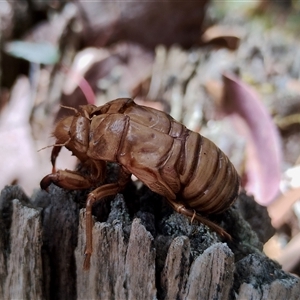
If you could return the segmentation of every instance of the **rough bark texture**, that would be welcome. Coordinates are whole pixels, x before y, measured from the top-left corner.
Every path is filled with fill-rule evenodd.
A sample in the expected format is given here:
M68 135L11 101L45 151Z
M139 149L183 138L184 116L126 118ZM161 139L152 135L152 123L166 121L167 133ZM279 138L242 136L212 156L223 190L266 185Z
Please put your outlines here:
M39 191L29 200L19 187L14 186L3 189L0 199L0 225L1 229L0 246L0 299L165 299L299 299L300 291L300 282L299 278L283 272L278 264L265 257L261 251L262 244L234 207L216 219L233 237L232 242L223 241L215 234L201 224L191 223L187 218L171 211L157 195L143 189L135 193L125 192L125 197L118 195L111 201L106 200L95 208L95 216L103 222L95 222L93 230L93 252L90 271L82 271L85 243L85 210L80 208L86 196L86 192L68 192L52 186L49 194Z

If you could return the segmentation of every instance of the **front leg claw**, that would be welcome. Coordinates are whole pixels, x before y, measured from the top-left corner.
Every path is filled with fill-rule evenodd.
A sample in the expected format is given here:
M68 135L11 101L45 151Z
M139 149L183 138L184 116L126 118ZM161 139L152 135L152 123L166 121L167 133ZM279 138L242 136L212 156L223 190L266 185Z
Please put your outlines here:
M40 185L42 189L48 191L48 188L50 185L52 183L59 187L70 190L78 190L87 189L91 187L92 186L92 182L87 178L86 178L79 173L74 171L66 170L58 170L57 172L47 175L41 180Z
M59 180L59 174L57 173L53 173L55 174L51 174L47 175L41 180L40 185L41 189L45 190L45 191L49 192L49 189L48 188L52 182L53 183L56 184Z

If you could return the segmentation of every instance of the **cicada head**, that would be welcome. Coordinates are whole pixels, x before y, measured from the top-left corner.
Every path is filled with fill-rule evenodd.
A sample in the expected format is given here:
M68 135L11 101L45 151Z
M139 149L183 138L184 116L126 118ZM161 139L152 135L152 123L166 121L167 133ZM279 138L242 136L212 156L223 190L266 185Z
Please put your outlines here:
M61 147L65 146L69 150L82 162L85 162L87 158L86 154L88 146L89 138L90 120L84 116L80 115L74 116L69 116L62 119L58 122L53 132L53 136L56 138L56 142L52 151L51 162L52 160L53 169L55 169L55 161L57 157Z

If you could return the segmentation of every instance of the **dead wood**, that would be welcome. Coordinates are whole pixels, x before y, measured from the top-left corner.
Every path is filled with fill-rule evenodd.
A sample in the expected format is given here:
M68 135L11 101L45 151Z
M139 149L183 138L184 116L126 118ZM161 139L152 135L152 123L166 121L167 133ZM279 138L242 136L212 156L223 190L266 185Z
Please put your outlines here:
M1 228L0 249L0 299L7 299L203 299L299 299L300 289L300 279L283 271L277 263L269 259L261 252L262 246L256 235L234 207L216 220L234 237L231 242L222 240L214 233L201 224L191 223L187 218L174 212L164 205L160 197L144 189L139 190L141 202L132 194L118 195L111 201L104 201L101 207L95 210L96 216L101 214L102 222L96 222L93 231L94 240L90 271L83 271L82 266L84 257L85 239L85 210L79 208L86 195L81 192L68 192L52 186L49 194L39 191L29 200L19 187L5 187L0 196L0 224Z

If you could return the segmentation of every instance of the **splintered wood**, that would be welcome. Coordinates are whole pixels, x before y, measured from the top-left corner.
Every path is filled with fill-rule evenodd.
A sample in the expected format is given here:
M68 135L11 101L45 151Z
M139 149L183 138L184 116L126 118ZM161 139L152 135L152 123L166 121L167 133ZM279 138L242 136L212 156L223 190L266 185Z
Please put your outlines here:
M73 272L69 279L69 284L76 290L69 299L197 299L210 299L299 299L300 289L300 279L282 271L279 265L273 262L263 255L258 249L252 254L246 256L235 262L235 255L226 243L213 241L202 253L195 255L192 237L194 233L189 236L184 235L174 236L167 248L165 255L161 254L159 242L144 226L140 218L135 218L124 226L124 217L116 218L111 222L95 222L93 230L94 242L90 270L85 272L82 268L85 248L85 210L81 209L79 216L77 247L72 245L73 257L65 256L65 261L60 258L60 273L69 267ZM49 264L49 260L55 260L56 257L42 255L42 242L54 237L42 235L51 232L44 229L41 220L42 210L31 208L25 203L2 196L0 200L0 224L2 232L8 235L7 239L2 236L0 246L1 273L0 280L0 299L47 299L53 295L58 299L65 299L63 288L59 294L55 294L51 273L56 266ZM60 219L61 212L49 207L44 212L43 218L52 210L58 214L57 219L53 218L53 223ZM66 236L66 226L62 225L57 230L61 231L61 236ZM119 194L114 201L121 203L123 198ZM174 226L185 226L180 224L174 221ZM164 263L160 266L157 262L162 259ZM11 214L11 220L7 219L7 214ZM54 189L53 195L57 194L58 189ZM55 201L62 203L58 196ZM60 279L67 276L57 275ZM164 244L164 238L159 241ZM42 269L48 264L48 269ZM175 229L169 228L170 232ZM52 230L51 234L56 235Z
M22 205L19 200L13 200L13 208L12 221L10 231L10 252L7 258L8 259L1 264L1 268L4 273L0 284L1 299L43 299L41 280L42 276L41 241L41 217L39 211ZM1 261L4 257L3 252L8 245L1 245Z

